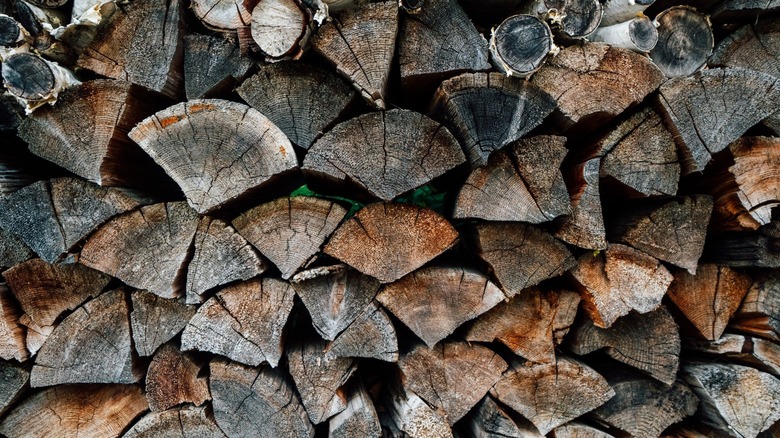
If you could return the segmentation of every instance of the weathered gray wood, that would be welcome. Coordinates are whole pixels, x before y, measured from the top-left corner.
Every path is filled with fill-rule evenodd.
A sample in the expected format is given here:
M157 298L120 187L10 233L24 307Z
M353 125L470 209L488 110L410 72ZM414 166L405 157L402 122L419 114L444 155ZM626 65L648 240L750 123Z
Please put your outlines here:
M0 266L7 267L11 267L35 257L37 256L20 237L0 227Z
M212 29L223 32L231 31L243 26L248 26L251 22L251 16L252 10L257 3L256 1L248 2L237 0L193 0L191 6L194 13L206 27Z
M376 304L371 304L351 324L328 345L326 352L328 356L337 357L361 357L372 358L389 362L397 362L399 356L398 349L398 342L395 329L387 314Z
M209 95L234 86L247 75L252 65L251 58L240 56L238 48L235 44L222 38L205 35L193 34L184 37L184 45L183 72L186 97L190 100L207 97ZM193 1L193 5L201 2Z
M748 333L768 338L776 342L780 342L780 275L775 271L770 271L757 276L731 322L732 326Z
M25 388L27 388L29 380L29 372L25 369L4 361L0 363L0 415L5 414L11 406L23 396Z
M715 19L719 21L724 20L726 21L734 19L754 17L761 14L775 12L780 9L780 1L776 0L726 0L719 2L712 12Z
M490 47L491 61L499 70L509 75L521 77L526 77L532 74L541 67L555 47L552 32L546 22L532 15L513 15L504 20L491 34Z
M556 428L551 432L553 438L613 438L613 435L610 434L587 424L576 421L573 421Z
M151 410L155 412L164 411L180 404L189 403L198 406L202 405L211 398L209 392L207 378L198 376L202 368L186 353L181 353L175 345L166 344L157 351L149 366L145 379L146 396Z
M601 24L603 13L603 7L601 2L597 0L567 0L565 1L544 1L547 5L551 4L556 5L563 3L563 7L558 8L561 23L558 32L560 38L565 39L582 40L590 36Z
M658 31L652 21L646 16L643 15L630 18L625 22L618 23L608 26L598 28L589 38L591 41L602 42L641 53L646 53L652 50L657 44L659 37Z
M776 19L766 18L742 26L722 39L717 45L714 52L707 62L710 67L740 67L763 72L776 77L780 77L780 60L778 56L780 49L780 23Z
M710 357L725 358L734 363L750 366L764 372L780 377L780 345L770 340L728 333L724 333L718 341L701 341L689 338L684 338L683 348L690 350L704 357Z
M686 77L701 69L713 51L714 43L714 38L709 18L692 7L686 6L675 6L660 13L656 16L654 22L657 26L658 36L658 42L650 53L651 59L666 76L671 78L680 77Z
M210 419L206 407L182 407L160 412L150 412L139 419L130 430L124 434L122 438L150 438L159 437L182 438L224 438L225 434L219 428L214 421Z
M297 59L303 55L303 50L307 43L313 27L311 10L301 0L264 0L257 2L252 12L252 18L250 28L253 39L259 48L269 60L275 60L288 58Z
M196 307L183 304L178 300L162 298L152 293L145 291L136 291L131 294L132 310L130 319L135 349L140 356L151 356L159 346L167 342L180 333L195 314Z
M362 386L358 386L347 398L347 402L346 409L331 418L328 426L329 438L351 438L355 437L378 438L382 435L382 429L373 403L369 395Z
M738 232L727 232L714 236L705 247L703 259L709 262L734 267L751 267L774 268L780 267L780 220L775 220L754 231L750 230Z
M560 220L556 231L555 236L568 243L583 248L595 250L602 250L607 248L606 233L599 189L600 183L599 175L601 166L601 158L593 158L563 171L570 188L570 196L572 208L572 214Z

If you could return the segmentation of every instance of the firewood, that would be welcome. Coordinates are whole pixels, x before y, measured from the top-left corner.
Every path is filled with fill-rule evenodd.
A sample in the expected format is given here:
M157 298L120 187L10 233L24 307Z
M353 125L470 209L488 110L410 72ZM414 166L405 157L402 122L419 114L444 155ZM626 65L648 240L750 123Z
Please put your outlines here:
M257 73L245 81L237 90L238 94L251 106L266 116L284 132L292 143L304 149L309 149L316 139L339 118L357 94L355 90L334 72L324 70L316 66L299 62L282 62L261 67ZM280 90L285 90L286 99L278 99Z
M675 279L669 287L668 295L671 300L693 325L701 336L712 341L719 339L726 327L730 319L738 309L753 282L749 276L733 270L726 266L706 265L700 265L695 276L681 270L675 272Z
M398 342L395 329L391 321L385 312L374 303L365 309L362 314L329 344L326 350L327 357L367 357L389 362L397 362L399 357L398 348Z
M485 342L499 341L508 347L517 355L533 363L551 362L555 360L555 348L574 321L580 299L578 294L570 291L543 291L536 288L529 288L505 303L500 304L476 320L465 335L465 339L470 342L480 341Z
M162 298L147 291L136 291L131 294L132 306L133 310L130 315L130 319L135 349L140 356L151 356L158 348L181 332L196 312L196 307L186 305L176 300Z
M389 392L388 410L394 425L399 432L390 436L402 436L401 432L411 438L453 438L453 433L444 415L434 409L420 397L412 391L400 390Z
M775 12L780 10L780 3L776 0L726 0L719 2L712 12L715 19L719 21L727 21L740 18L750 17L754 17L760 14Z
M658 32L654 24L647 16L642 15L631 18L627 21L618 23L608 26L598 28L588 39L595 42L603 42L618 47L641 53L646 53L651 51L657 44L659 37Z
M760 72L738 68L719 68L702 71L690 77L670 80L660 87L660 104L675 134L679 136L685 174L703 170L713 154L722 150L745 133L749 128L780 109L780 87L777 83L778 79ZM710 96L724 96L724 99L713 100ZM732 114L741 114L733 118Z
M714 236L705 246L703 259L712 263L726 265L733 267L764 267L775 268L780 267L780 220L776 219L754 231L728 232Z
M120 437L130 424L149 408L139 387L132 385L66 385L50 388L32 395L13 410L0 424L0 433L10 438L31 437L50 437L54 436L67 437L97 436L109 438Z
M476 168L470 175L461 189L455 204L454 218L478 218L495 221L519 221L533 223L545 222L572 212L567 189L559 169L568 150L564 147L565 138L553 136L537 136L512 142L506 149L492 154L486 166Z
M11 267L36 257L36 255L26 244L23 240L16 235L0 227L0 266L5 267Z
M775 56L780 47L780 22L772 19L761 19L753 23L744 25L732 33L724 37L717 45L714 52L708 61L709 67L740 67L763 72L780 78L780 64L778 64Z
M498 70L506 74L521 77L526 77L536 72L547 59L549 55L554 54L557 49L553 41L553 35L548 24L533 15L520 15L510 16L492 31L490 43L491 60Z
M355 270L341 266L330 275L326 275L303 281L292 283L292 287L307 309L312 319L312 324L319 334L326 340L334 340L336 336L352 324L367 308L373 301L381 285L378 281Z
M588 37L600 26L603 15L603 7L601 2L597 0L567 0L557 3L562 3L563 7L558 10L560 17L560 26L557 30L559 37L565 40L582 40ZM545 1L545 3L555 3L549 2Z
M498 287L477 271L460 268L431 267L418 270L393 283L386 285L376 299L405 324L431 348L452 333L462 324L488 311L506 298Z
M495 437L518 438L542 438L535 426L523 418L516 414L499 405L491 396L487 395L483 399L477 406L472 418L469 423L469 431L474 438L490 438Z
M12 94L26 103L26 111L30 112L46 103L52 103L56 102L59 94L67 88L79 83L71 72L61 67L56 63L48 61L32 53L21 52L6 56L3 60L2 78L4 87Z
M197 407L210 400L207 378L198 376L201 368L185 353L181 353L177 347L167 343L157 351L149 366L146 377L146 396L151 410L157 412L166 410L183 403L191 403Z
M165 298L175 297L181 295L186 269L185 261L198 224L196 213L183 202L153 204L116 217L97 230L85 243L79 258L80 263L109 274L136 288L145 289Z
M225 434L221 431L214 421L209 418L205 407L183 407L160 412L150 412L139 419L130 430L124 434L122 438L144 438L163 437L178 438L199 437L224 438Z
M431 109L439 113L449 128L460 140L467 157L474 167L485 164L491 153L504 147L525 135L542 123L555 107L554 99L529 82L507 77L499 73L466 73L444 81L437 90L431 104Z
M183 33L182 6L179 0L166 0L162 2L140 2L122 6L101 26L92 42L80 56L77 66L110 78L125 80L162 93L175 99L182 94L183 66ZM235 7L231 1L231 7Z
M22 25L12 17L7 15L0 15L0 46L9 48L12 47L17 47L25 43L25 39L29 39L29 35Z
M696 412L699 403L698 399L691 389L681 382L672 382L671 387L653 380L633 377L622 377L610 381L610 385L615 392L615 396L598 408L593 411L591 415L598 421L626 432L632 437L643 438L656 438L669 426L680 421Z
M506 296L510 298L521 292L525 288L537 285L543 280L560 275L575 266L576 260L564 244L540 229L520 223L484 223L476 226L477 242L477 255L489 266Z
M0 415L4 415L9 409L13 405L22 397L29 381L29 372L25 369L7 362L0 362Z
M696 11L696 9L688 6L675 6L658 14L654 21L658 34L658 42L650 53L651 58L665 76L672 78L689 76L703 67L714 48L714 38L710 22L708 17Z
M305 343L301 340L286 351L290 374L301 397L301 401L312 423L319 424L327 420L347 408L346 394L343 387L356 370L356 364L352 358L329 358L324 352L326 345L323 341Z
M608 230L609 241L623 242L654 257L686 269L693 275L696 271L698 261L703 251L707 228L713 206L712 197L705 195L693 195L665 201L640 204L637 208L624 212L619 218L615 218Z
M516 411L532 422L543 435L575 418L600 406L614 396L614 392L603 377L586 365L568 357L559 357L555 363L528 366L515 363L504 374L501 380L497 382L491 391L491 395Z
M325 241L333 232L347 213L343 207L333 202L313 197L284 197L255 207L243 213L231 222L237 231L281 270L282 278L288 279L318 252Z
M772 424L780 419L780 380L770 375L751 368L732 364L699 363L686 366L683 371L684 378L701 400L700 419L706 424L720 430L728 430L746 438L755 438L761 432L770 428Z
M9 131L17 128L24 118L24 108L20 103L13 95L6 93L0 95L0 131Z
M259 2L256 0L249 1L223 0L193 0L191 6L196 17L208 28L219 31L224 32L235 30L240 27L249 25L251 21L253 7Z
M601 26L610 26L628 21L637 16L637 14L644 12L649 6L653 4L655 0L609 0L604 5Z
M780 378L780 345L768 340L729 333L725 333L718 341L701 341L687 338L682 347L703 356L714 355L727 358L731 362L746 365L774 375Z
M338 72L350 81L368 103L380 109L387 108L386 93L391 64L395 51L395 43L398 27L398 8L394 2L382 2L374 4L368 4L345 10L338 18L323 25L311 40L313 50L333 64Z
M206 351L225 356L233 360L255 366L265 361L273 367L277 366L282 354L282 331L292 308L294 292L289 284L272 278L263 278L234 284L223 289L215 296L199 307L198 311L186 326L182 335L181 346L182 350L193 350Z
M22 314L21 309L18 308L11 292L4 283L0 283L0 358L7 360L14 359L20 362L26 361L29 357L25 342L25 336L24 329L20 323L19 319Z
M446 342L430 349L420 344L407 354L402 356L399 361L404 387L418 395L434 408L442 410L447 421L452 425L463 417L475 405L480 401L500 378L507 367L506 362L494 352L485 347L459 342Z
M608 433L587 424L573 421L553 429L551 437L554 438L612 438L613 436Z
M607 329L620 317L628 314L632 310L642 313L648 313L658 308L673 278L672 274L656 259L642 252L620 244L612 244L601 254L583 254L578 260L578 265L571 272L579 287L583 300L583 307L596 326Z
M238 49L235 45L221 38L196 34L184 36L184 50L183 71L186 96L188 100L202 98L233 87L248 74L252 64L250 58L240 56ZM192 2L193 5L199 2Z
M314 434L314 428L307 417L307 415L292 386L281 372L268 367L252 368L221 360L213 360L210 365L210 387L213 399L214 416L219 427L230 437L266 437L271 438L285 436L307 437L312 438Z
M733 327L743 332L770 339L776 342L780 342L780 274L773 272L761 274L755 281L744 298L731 323Z
M312 31L312 12L299 0L259 0L252 11L252 18L250 27L252 36L261 51L271 60L287 58L297 59L301 57Z
M420 267L456 244L458 237L458 233L447 220L430 209L405 204L375 203L365 207L337 229L324 249L325 253L339 259L365 274L372 276L384 284L398 279Z
M609 329L598 328L590 321L584 321L571 332L569 345L571 350L578 355L584 355L604 348L609 357L633 367L668 385L674 382L679 366L681 343L677 325L664 306L654 311L644 314L631 313L618 319Z
M200 218L194 239L194 252L193 257L188 266L186 296L187 304L198 304L203 301L202 295L212 288L226 284L236 280L247 280L263 273L267 269L266 264L257 254L243 237L231 226L220 220L205 216Z
M570 188L570 197L572 208L572 214L560 220L554 236L568 243L583 248L597 250L607 249L606 233L599 189L599 175L601 164L601 158L594 158L574 166L563 172Z
M369 395L362 386L358 386L347 398L347 402L346 409L331 418L328 426L329 438L351 438L356 437L375 438L379 438L382 434L381 426L373 403Z
M243 104L217 99L202 99L174 105L147 118L136 126L129 134L181 187L190 205L201 214L218 209L240 197L247 197L272 183L276 176L297 167L297 160L291 144L284 134L267 118L256 110Z
M338 183L352 181L372 195L388 202L401 194L423 185L464 162L465 158L457 141L446 128L424 115L408 110L394 109L384 112L375 112L362 115L337 125L314 143L305 157L302 169L308 176Z
M56 326L56 324L54 325L42 326L38 324L27 314L22 314L19 318L19 323L25 327L26 335L26 339L25 341L27 350L31 356L37 354L38 350L40 349L51 334Z

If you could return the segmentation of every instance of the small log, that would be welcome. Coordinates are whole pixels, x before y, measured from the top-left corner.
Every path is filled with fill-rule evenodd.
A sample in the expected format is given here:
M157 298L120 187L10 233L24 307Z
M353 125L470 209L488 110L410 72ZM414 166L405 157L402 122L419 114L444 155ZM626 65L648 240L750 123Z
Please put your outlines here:
M731 364L699 363L686 366L683 370L683 377L701 400L700 413L699 417L703 423L719 430L728 430L746 438L755 438L761 432L770 428L774 422L780 420L780 380L770 375L751 368Z
M356 437L375 438L379 438L382 434L380 422L372 400L369 395L362 386L358 386L347 398L347 402L346 409L331 418L328 425L329 438L352 438Z
M250 368L242 365L221 360L213 360L210 364L210 387L213 399L214 416L219 427L230 437L256 437L271 438L285 436L307 437L314 438L314 429L294 389L281 372L268 367Z
M465 339L470 342L490 342L497 340L507 346L517 355L532 363L546 363L555 361L555 346L561 342L562 338L574 321L580 299L578 294L570 291L543 291L536 288L529 288L505 303L500 304L476 320L467 331Z
M180 404L191 403L196 406L202 405L211 398L209 392L207 379L203 377L198 377L201 367L196 364L192 357L180 352L178 348L170 344L166 344L157 351L149 366L146 377L146 395L151 411L155 412L164 411Z
M658 14L654 21L658 34L658 42L650 53L650 57L665 76L672 78L689 76L702 68L713 51L714 45L714 38L709 18L692 7L686 6L675 6Z
M604 4L601 25L605 27L628 21L634 18L639 14L645 11L649 6L653 4L655 0L609 0Z
M4 415L8 411L10 406L14 405L24 394L24 390L28 387L29 377L29 371L23 368L11 364L7 362L0 362L0 415Z
M386 108L386 92L392 59L395 52L395 43L398 27L398 9L394 2L381 2L377 4L368 4L345 10L336 20L328 22L322 26L311 40L313 50L333 64L338 72L352 83L368 103L380 109Z
M485 347L459 342L441 343L432 349L419 345L401 357L398 363L402 373L403 386L418 395L434 408L441 409L446 420L452 425L466 415L470 409L480 401L500 378L507 366L506 362L498 355Z
M663 75L646 57L634 52L600 43L594 43L565 48L534 75L532 82L546 92L556 97L558 108L557 115L562 129L573 132L573 127L589 130L606 122L642 100L663 82ZM595 95L592 90L600 90Z
M397 362L399 357L397 336L394 326L385 312L378 305L372 304L367 307L362 314L329 344L326 351L328 357L363 357L376 359L389 362Z
M342 206L333 202L313 197L293 197L289 198L280 198L253 208L243 213L231 222L238 232L280 269L283 279L289 279L317 253L324 242L335 230L347 212Z
M465 158L457 141L446 128L424 115L409 110L395 109L384 112L375 112L361 115L338 125L318 139L307 152L302 168L307 176L322 179L330 183L343 184L351 181L383 201L389 201L402 194L425 184L464 162Z
M0 45L7 48L18 47L24 44L29 39L29 35L22 25L12 17L7 15L0 15Z
M573 421L556 428L551 432L551 438L613 438L613 436L608 433L587 424L582 423L575 421Z
M65 437L97 436L109 438L120 437L136 418L149 408L139 387L132 385L67 385L53 387L37 393L22 402L0 424L0 433L10 438L33 437L48 437L54 435Z
M680 382L673 382L670 387L650 379L622 377L610 381L610 385L615 392L615 396L598 408L593 411L591 415L598 421L626 432L632 437L643 438L655 438L661 436L662 432L670 426L695 413L699 404L699 400L690 388Z
M477 271L460 268L429 267L418 270L393 283L386 285L377 297L378 301L406 325L431 348L452 333L462 324L488 311L506 298L498 287Z
M198 311L185 328L181 340L181 349L205 351L225 356L233 360L255 366L265 361L273 367L277 366L282 354L282 331L292 308L294 292L289 284L272 278L263 278L234 284L223 289L215 296L199 307Z
M510 16L491 32L490 48L491 60L498 70L510 76L525 77L529 76L535 72L542 66L549 56L558 50L553 41L553 35L549 25L535 16L522 14Z
M543 436L538 431L529 421L510 411L497 403L491 396L487 395L483 399L476 407L476 411L473 415L468 424L470 435L475 438L491 438L495 437L518 438L542 438Z
M717 45L712 55L707 62L709 67L740 67L766 73L775 77L780 77L780 63L777 62L776 55L780 49L780 21L769 19L760 19L753 23L746 24L723 38Z
M71 72L61 67L55 62L48 61L32 53L20 52L4 57L2 73L3 85L8 92L25 103L27 114L47 103L52 104L57 101L58 95L67 88L79 84Z
M602 159L594 158L568 169L563 172L570 188L570 197L572 209L571 215L563 218L559 221L555 236L568 243L583 248L597 250L607 249L606 233L599 189L599 175Z
M583 40L588 37L601 25L603 13L603 7L601 2L597 0L566 0L558 3L564 6L557 10L560 20L560 25L556 30L560 38L567 40ZM545 1L544 4L556 3L555 1Z
M775 268L780 267L780 220L776 219L754 231L750 230L741 232L726 232L713 237L705 246L703 259L712 263L734 267L762 267Z
M597 328L591 321L584 321L572 331L569 344L570 350L579 355L583 355L605 348L607 356L637 369L668 385L674 382L679 366L681 343L677 325L665 307L661 307L657 310L644 314L631 313L619 319L608 329Z
M184 36L184 47L183 70L186 98L192 100L218 94L224 90L232 89L242 79L247 75L252 65L251 60L247 57L241 57L236 45L222 38L197 34ZM200 2L192 1L193 6Z
M193 257L188 266L186 296L187 304L200 304L203 300L202 294L211 289L238 280L246 280L259 275L268 269L266 264L257 254L243 237L231 226L220 220L205 216L200 218L194 239L194 252Z
M271 60L275 60L287 58L298 59L303 55L303 50L309 39L313 27L311 11L299 0L259 0L252 11L251 27L251 35L261 51Z
M0 283L0 358L7 360L15 359L17 361L22 362L26 361L29 357L25 342L25 331L19 320L22 313L14 299L12 293L4 283Z
M156 113L138 124L129 134L181 187L190 205L201 214L218 209L240 197L247 197L268 186L282 173L297 167L297 160L291 144L284 134L266 117L254 109L242 104L218 99L202 99L174 105Z
M562 274L576 265L576 260L564 244L545 232L532 226L519 223L484 223L476 226L477 254L493 272L503 292L510 298L519 293L524 289L538 284L542 281Z
M726 266L719 266L706 264L699 267L695 276L681 270L675 272L675 279L669 287L668 295L671 300L693 325L701 336L712 341L719 339L732 316L737 311L753 282L749 276L733 270Z
M657 44L659 37L658 31L652 21L646 16L642 15L631 18L627 21L618 23L608 26L599 28L588 38L592 41L597 42L603 42L618 47L634 51L640 53L646 53L651 51Z
M654 203L647 203L625 213L620 217L614 219L608 230L609 241L623 242L654 257L687 269L691 274L695 274L698 262L704 248L704 243L713 205L712 197L705 195L695 195Z
M99 270L119 279L131 286L147 290L165 298L180 296L183 291L186 268L185 261L198 224L196 213L183 202L153 204L116 217L101 227L88 239L80 253L79 262L89 267Z
M565 138L553 136L537 136L518 140L508 145L506 149L492 154L486 166L476 168L470 175L461 189L455 204L453 218L478 218L495 221L518 221L534 223L546 222L559 216L572 213L567 189L559 168L566 155Z
M179 301L163 298L146 291L136 291L131 294L132 308L130 319L135 349L140 356L151 356L159 346L167 342L181 332L196 312L196 307L185 305Z
M444 415L436 411L425 401L412 391L406 391L402 389L388 394L388 407L390 418L398 432L390 436L402 436L401 432L411 438L453 438L453 433Z
M183 65L183 33L182 6L179 0L166 0L162 2L147 2L135 3L121 7L100 27L94 39L77 60L77 66L110 78L125 80L159 92L175 99L182 95Z
M315 66L298 62L283 62L262 66L257 73L245 81L237 90L238 94L251 106L266 116L285 133L292 143L304 149L309 149L316 139L338 119L355 97L356 91L334 72L327 71ZM285 90L286 99L279 98L280 90Z
M258 2L257 0L248 1L236 0L192 0L191 7L195 15L207 28L222 32L226 32L235 30L241 27L250 25L252 16L252 10Z
M374 203L365 207L337 229L324 249L325 253L339 259L367 275L373 276L383 283L388 283L398 279L420 267L456 244L458 237L457 231L443 218L430 209L404 204Z
M319 334L326 340L333 340L356 320L372 304L381 284L373 278L362 274L357 271L343 266L331 274L317 277L312 279L292 283L292 287L307 309L312 319L312 323Z
M544 435L561 425L604 404L615 394L605 379L591 368L571 358L559 357L556 362L530 366L514 363L492 389L490 394L498 400L510 407L532 422L539 432Z
M310 419L313 424L320 424L347 408L347 401L344 386L349 379L356 370L356 363L350 358L329 358L324 352L326 346L325 342L309 342L305 344L301 341L286 351L290 374L301 397L301 401Z
M179 438L198 437L225 438L225 435L208 415L205 407L183 407L160 412L150 412L139 419L130 430L124 434L122 438L145 438L162 437Z
M490 154L527 134L541 123L556 108L553 98L529 82L507 77L499 73L466 73L442 82L435 94L431 106L431 110L440 113L446 124L459 139L469 161L473 167L485 164Z
M757 336L764 337L780 343L780 274L770 271L759 276L750 288L740 307L734 315L731 326L737 330Z

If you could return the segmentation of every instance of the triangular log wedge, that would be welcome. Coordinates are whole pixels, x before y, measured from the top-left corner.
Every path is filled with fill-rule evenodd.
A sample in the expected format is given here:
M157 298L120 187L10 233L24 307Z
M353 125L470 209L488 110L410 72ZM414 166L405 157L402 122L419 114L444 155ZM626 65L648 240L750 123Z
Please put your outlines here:
M731 322L732 326L744 332L770 339L776 342L780 342L780 273L775 271L761 274L756 278Z
M183 202L153 204L132 212L116 217L101 227L88 239L80 253L79 262L85 265L113 276L134 287L147 290L163 297L169 298L181 295L186 271L186 260L198 223L197 214Z
M501 405L498 404L493 397L487 395L483 399L477 406L469 422L469 431L474 438L492 438L496 437L509 438L541 438L543 437L533 425L527 420Z
M442 412L433 408L419 396L410 390L398 389L389 394L387 402L389 414L389 421L393 427L385 427L396 432L395 436L399 436L403 433L412 438L453 438L453 432Z
M122 438L148 438L155 437L178 438L193 438L197 437L208 438L227 438L221 430L209 416L205 407L182 407L160 412L151 412L145 415L136 422L131 429L124 434Z
M326 350L327 357L363 357L372 358L389 362L397 362L399 356L397 335L392 322L385 312L375 304L370 304L363 313L329 344Z
M246 76L253 64L249 58L240 56L238 47L226 39L206 35L195 34L184 37L184 68L185 90L188 100L196 99L234 87L238 81Z
M166 410L180 404L190 403L196 406L201 405L211 398L209 392L207 379L203 377L198 377L201 367L188 355L179 351L177 347L171 344L166 344L157 351L149 366L145 380L146 396L151 410L157 412Z
M328 429L330 438L352 438L356 437L375 438L382 436L382 430L377 413L372 400L370 396L362 386L359 386L348 396L346 409L330 419Z
M201 214L217 209L239 197L245 197L274 182L280 174L297 168L297 159L291 144L283 132L261 113L246 105L219 99L202 99L177 104L158 112L138 124L129 134L180 186L191 206Z
M195 306L185 305L178 300L162 298L147 291L136 291L131 294L132 310L130 319L135 349L140 356L151 356L159 346L167 342L180 333L195 314L197 309Z
M708 62L709 67L740 67L763 72L780 79L780 65L777 61L776 55L780 52L780 22L769 18L756 20L755 22L746 24L724 38L719 42Z
M563 175L567 180L571 196L572 214L564 217L560 220L555 236L570 244L586 249L599 250L606 249L607 245L605 225L599 188L600 182L599 174L601 166L601 158L594 158L565 170Z
M8 362L0 362L0 415L4 415L8 410L9 406L11 406L22 397L29 381L29 371L21 367L12 364Z
M0 358L7 360L15 359L20 362L26 361L29 357L28 351L26 347L25 336L25 330L23 326L20 322L20 317L23 316L11 292L8 288L5 283L0 283Z
M0 226L0 266L7 268L11 267L28 260L37 256L20 237Z
M389 201L401 194L427 183L465 161L463 153L457 141L446 128L424 115L410 110L395 109L384 112L375 112L364 114L337 125L314 143L304 159L303 168L305 174L338 183L351 181L365 189L371 194L385 201Z

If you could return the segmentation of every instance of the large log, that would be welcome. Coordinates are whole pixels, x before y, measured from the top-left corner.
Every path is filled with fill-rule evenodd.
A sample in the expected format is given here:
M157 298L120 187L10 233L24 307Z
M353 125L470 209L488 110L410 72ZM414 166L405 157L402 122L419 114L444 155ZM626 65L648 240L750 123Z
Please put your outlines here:
M540 68L550 55L556 54L557 49L553 40L553 34L549 26L541 19L532 15L519 14L508 17L496 28L491 33L490 47L491 61L498 70L510 76L528 77Z
M209 392L207 378L197 376L202 369L188 354L180 352L176 345L166 344L157 351L149 366L145 379L146 395L150 409L154 412L161 412L180 404L190 403L196 406L202 405L211 398Z
M313 28L312 13L304 1L296 0L259 0L252 11L252 17L250 31L253 39L259 49L269 61L277 61L281 59L298 59L303 55L303 51L307 44Z
M135 349L140 356L150 356L156 351L158 347L169 341L182 331L196 312L196 307L186 305L177 300L162 298L152 293L145 291L136 291L131 294L132 311L130 315L130 319Z
M326 351L328 357L359 357L372 358L389 362L397 362L399 355L396 331L389 317L378 305L372 304L367 307L362 314L329 344Z
M218 438L227 438L221 430L209 416L205 407L182 407L159 412L150 412L142 417L124 434L122 438L149 438L158 437L181 438L201 437Z

